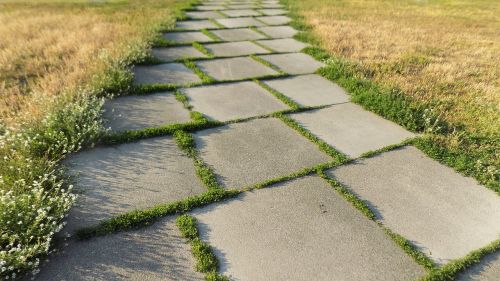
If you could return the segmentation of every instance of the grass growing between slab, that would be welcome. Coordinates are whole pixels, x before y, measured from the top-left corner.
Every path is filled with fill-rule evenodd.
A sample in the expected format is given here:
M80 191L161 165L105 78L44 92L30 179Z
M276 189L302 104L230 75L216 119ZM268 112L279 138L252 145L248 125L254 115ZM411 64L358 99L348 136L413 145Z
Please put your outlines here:
M211 247L200 239L199 234L196 223L197 223L196 219L189 215L185 214L177 217L176 223L179 228L182 235L184 237L188 240L191 246L193 255L196 260L196 270L200 272L205 273L205 280L210 281L228 281L230 280L226 277L217 273L218 269L219 263Z

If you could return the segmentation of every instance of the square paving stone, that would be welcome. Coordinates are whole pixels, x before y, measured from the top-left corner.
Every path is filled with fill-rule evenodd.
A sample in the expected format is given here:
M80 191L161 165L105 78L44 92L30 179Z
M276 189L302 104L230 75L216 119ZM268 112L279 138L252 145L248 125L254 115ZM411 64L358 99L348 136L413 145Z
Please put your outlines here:
M247 9L235 9L231 10L222 10L221 12L226 15L230 17L235 17L254 16L258 16L261 14L256 11L257 10Z
M223 57L240 56L244 55L259 54L263 54L270 53L270 51L259 46L249 41L242 41L238 42L220 43L204 45L205 48L216 56Z
M349 97L341 87L330 81L318 75L313 74L311 75L304 75L281 79L263 81L265 84L290 98L296 102L303 106L316 106L334 104L349 102Z
M193 214L198 221L201 238L212 246L220 262L220 271L234 280L266 281L271 280L343 280L347 281L368 280L414 280L425 274L425 270L418 265L395 244L375 222L369 220L340 196L321 177L306 177L247 193L226 202L196 210Z
M276 66L285 72L289 74L304 74L313 73L320 68L324 66L324 64L316 60L310 56L306 54L300 53L289 53L287 54L282 54L264 55L259 57L268 62Z
M265 15L269 16L282 15L287 14L287 11L283 9L260 9L258 11Z
M265 16L261 17L257 17L257 19L269 25L282 25L287 24L291 22L291 18L290 18L286 16Z
M414 135L398 125L362 108L363 107L350 103L336 105L326 108L291 115L292 118L312 133L346 155L354 158L358 157L367 152L383 148L387 146L400 143L407 138L414 137Z
M104 106L105 110L104 117L107 126L111 127L111 131L137 130L147 128L158 127L170 124L187 122L191 121L189 111L185 109L182 103L178 102L173 94L162 93L156 94L137 96L130 96L120 97L107 101Z
M177 47L159 48L153 48L152 51L153 56L165 62L169 62L180 59L193 58L206 58L207 56L195 48L191 46L175 46Z
M204 280L203 274L194 271L195 262L190 251L190 247L181 236L173 218L169 218L158 222L153 225L143 229L130 231L101 237L86 241L70 241L67 246L63 247L57 252L49 256L51 261L41 264L40 273L33 280L44 281L65 280L84 281L133 280L137 281L154 280Z
M241 188L267 180L293 173L301 169L330 161L332 159L322 152L311 142L276 118L268 118L266 119L257 119L241 123L237 123L218 128L201 131L195 134L196 144L204 161L213 168L218 177L219 182L226 187Z
M259 40L258 43L267 47L277 52L298 52L308 46L308 45L294 39L290 38L285 38L283 39Z
M209 19L224 18L225 16L217 12L213 11L197 11L195 12L186 12L186 16L191 19Z
M183 199L207 191L196 175L193 160L180 151L172 137L162 137L109 147L99 147L78 153L66 160L69 174L76 177L75 188L80 194L76 204L70 211L67 228L71 232L78 228L93 225L104 219L129 211L146 208Z
M203 72L217 80L221 81L228 80L235 80L253 78L261 77L269 75L276 75L278 72L248 57L239 57L235 58L231 58L210 60L194 62Z
M214 28L218 28L218 26L214 23L208 20L192 20L188 21L178 21L176 24L176 28L180 29L193 30L210 29Z
M289 108L260 86L253 82L241 82L203 87L190 88L183 90L189 98L189 102L196 110L213 119L221 121L227 121L242 118L246 118L270 113L282 110L289 109Z
M166 84L185 85L185 84L201 82L201 80L193 71L189 69L184 65L180 63L169 63L165 64L145 66L138 66L134 67L134 82L137 84Z
M464 177L449 168L430 158L414 147L406 147L378 155L372 158L360 160L354 163L328 172L358 195L362 200L366 200L383 224L405 237L439 264L443 264L453 259L461 258L471 251L487 245L494 240L498 239L500 232L500 197L492 191L480 185L473 179Z
M228 18L216 19L217 22L226 27L229 28L247 27L254 26L258 27L259 26L264 26L265 24L251 17L242 17L240 18Z
M262 27L256 28L260 31L264 33L272 38L290 38L294 36L299 32L293 28L289 26L265 26L267 27Z
M249 28L237 28L235 29L227 29L211 30L211 32L224 41L236 41L253 40L264 39L267 37Z
M497 253L490 254L482 258L480 262L465 270L463 273L459 274L456 280L459 281L498 281L500 274L500 251L495 252Z
M164 33L163 37L168 40L177 43L184 43L203 42L211 42L214 40L203 33L198 31L189 31L187 32L178 32Z

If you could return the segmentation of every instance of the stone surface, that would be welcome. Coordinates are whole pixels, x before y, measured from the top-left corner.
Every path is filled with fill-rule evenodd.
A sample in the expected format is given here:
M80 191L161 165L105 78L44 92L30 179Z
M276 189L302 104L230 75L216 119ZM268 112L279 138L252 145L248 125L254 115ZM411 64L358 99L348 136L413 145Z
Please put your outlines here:
M260 31L264 33L272 38L290 38L297 34L299 32L293 28L289 26L265 26L267 27L262 27L256 28Z
M195 211L193 215L197 218L202 240L207 241L213 248L220 261L220 271L234 280L266 281L271 280L391 280L414 280L426 272L398 247L377 224L369 220L342 198L321 178L315 176L302 178L252 192L245 193L232 200Z
M327 108L290 115L291 117L312 133L345 154L353 158L361 156L363 153L379 149L391 145L401 143L403 140L415 136L403 128L373 113L367 111L357 105L349 103L334 105Z
M298 52L307 47L307 44L305 44L301 42L291 38L285 38L283 39L259 40L258 43L267 47L277 52Z
M212 30L211 32L220 38L224 41L234 41L255 40L267 38L265 36L248 28L237 28L235 29L226 29Z
M258 11L265 15L269 16L282 15L287 14L287 11L283 9L260 9Z
M195 48L191 46L177 46L179 47L157 48L153 48L152 51L153 56L165 62L169 62L180 59L193 58L206 58L207 56Z
M226 8L229 9L233 10L236 9L251 9L256 8L256 5L250 3L248 4L235 4L227 5Z
M230 10L222 10L221 12L227 16L230 17L235 17L254 16L258 16L261 14L256 11L257 10L249 9L234 9Z
M344 90L334 83L318 75L312 74L310 75L304 75L287 78L264 81L263 82L272 88L283 94L299 104L303 106L316 106L334 104L349 102L349 97Z
M218 177L218 181L225 187L241 188L264 181L296 172L301 169L330 161L331 158L319 150L315 145L279 120L272 118L257 119L241 123L237 123L218 128L199 131L194 135L197 147L203 160L213 168Z
M257 17L257 19L269 25L282 25L287 24L291 22L291 18L290 18L286 16L265 16L261 17Z
M259 57L268 62L276 66L285 72L289 74L303 74L314 73L318 69L325 65L306 54L300 53L289 53L287 54L282 54L264 55Z
M275 3L277 4L272 3L274 4L268 3L270 4L268 4L265 3L261 5L262 8L269 9L283 9L284 7L283 5Z
M202 71L217 80L235 80L260 77L270 75L279 74L276 71L248 57L239 57L237 58L215 59L216 60L199 61L195 63Z
M458 275L456 281L498 281L500 274L500 251L486 256L481 259L481 262L471 267L464 272Z
M154 206L186 198L207 191L196 175L192 159L184 155L179 149L171 137L161 137L125 144L108 147L99 147L78 153L69 158L66 162L69 174L76 177L75 188L80 194L75 206L71 209L66 230L70 232L81 227L93 225L100 221L125 212Z
M178 21L176 24L176 28L180 29L193 30L210 29L219 27L216 24L209 20L190 20L188 21Z
M46 264L42 263L41 270L34 280L41 281L68 280L75 281L91 281L128 280L142 281L155 280L204 280L203 274L194 271L195 261L191 254L189 244L182 238L173 218L162 220L147 228L101 237L86 241L72 241L57 253L50 256L51 261Z
M259 46L249 41L241 41L239 42L220 43L210 44L204 45L204 47L216 56L221 57L241 56L245 55L258 54L263 54L270 53L270 51Z
M159 94L154 94L138 96L130 96L120 97L107 101L104 106L105 112L103 117L106 121L106 126L110 126L112 131L135 130L162 126L175 123L182 123L191 121L190 115L188 110L184 108L182 103L178 102L173 94L163 93Z
M367 159L360 160L350 165L344 166L328 172L333 176L367 202L375 212L382 223L397 233L405 237L439 264L443 264L453 259L460 258L472 251L484 246L497 239L500 233L500 197L492 191L478 184L475 180L461 176L453 170L431 159L414 147L406 147L401 149L395 150Z
M201 82L201 80L193 71L189 69L184 65L180 63L169 63L165 64L145 66L138 66L134 67L134 84L164 84L185 85L185 84Z
M225 7L221 5L198 5L200 6L196 6L195 9L201 11L212 11L225 9Z
M166 33L162 36L167 40L178 43L184 43L203 42L211 42L214 40L209 37L201 32L197 31L188 31L186 32L174 32Z
M265 24L251 17L242 17L240 18L228 18L216 19L217 22L226 27L229 28L247 27L254 26L264 26Z
M186 16L191 19L211 19L224 18L225 16L217 12L213 11L198 11L194 12L192 11L190 12L186 12Z
M281 102L257 84L253 82L239 82L234 83L184 89L183 92L185 92L189 99L189 103L194 107L194 110L200 112L213 119L221 121L227 121L242 118L246 118L270 113L282 110L289 109L286 105Z

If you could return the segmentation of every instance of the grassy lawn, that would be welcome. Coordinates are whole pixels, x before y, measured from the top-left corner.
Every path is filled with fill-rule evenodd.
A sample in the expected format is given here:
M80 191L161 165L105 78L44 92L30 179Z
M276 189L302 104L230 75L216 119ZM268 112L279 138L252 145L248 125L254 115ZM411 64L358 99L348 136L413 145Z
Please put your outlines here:
M426 116L433 115L441 125L435 126L426 138L432 140L424 145L430 154L467 175L475 176L482 183L499 192L500 142L500 35L500 2L493 0L468 1L462 0L376 0L284 0L300 21L299 26L311 31L303 37L316 43L327 52L326 56L315 50L308 52L319 57L330 58L331 64L323 74L343 85L364 106L415 131L427 130L429 126L408 126L406 119L412 119L410 123L425 123ZM385 108L366 97L370 91L398 97L385 102ZM399 110L388 105L399 98L410 102L401 104ZM427 113L416 116L409 107L427 108ZM365 93L357 95L356 91Z

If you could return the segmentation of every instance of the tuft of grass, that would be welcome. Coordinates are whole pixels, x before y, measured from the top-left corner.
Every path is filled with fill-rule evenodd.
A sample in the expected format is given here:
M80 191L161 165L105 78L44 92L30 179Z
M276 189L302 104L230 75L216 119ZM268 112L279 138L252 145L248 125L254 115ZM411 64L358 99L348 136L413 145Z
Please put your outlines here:
M265 89L272 94L281 101L293 109L297 109L301 107L301 105L300 105L288 97L284 95L276 90L270 87L266 84L259 80L255 79L254 78L254 82L255 82L260 86Z
M184 60L184 65L188 68L190 69L197 74L199 78L203 81L204 84L211 84L213 83L217 81L213 78L209 76L199 69L197 65L192 61L188 60Z
M281 75L286 75L288 74L275 65L272 64L255 55L250 55L251 58L260 63L274 70L280 74Z
M204 54L209 58L213 58L214 56L211 52L206 49L203 45L197 42L193 42L192 45L195 48L199 51Z
M201 29L200 31L205 35L210 38L215 42L219 42L222 41L221 38L220 38L213 33L209 31L206 29Z
M390 237L394 241L411 257L419 264L428 270L433 270L436 268L436 264L428 257L423 253L418 250L411 242L402 236L394 232L388 228L384 226L379 222L378 223Z

